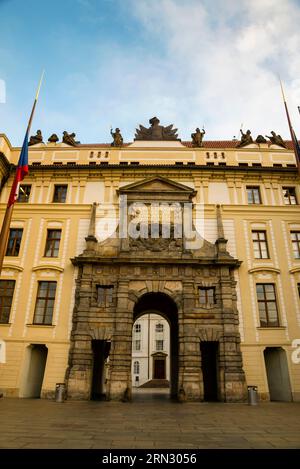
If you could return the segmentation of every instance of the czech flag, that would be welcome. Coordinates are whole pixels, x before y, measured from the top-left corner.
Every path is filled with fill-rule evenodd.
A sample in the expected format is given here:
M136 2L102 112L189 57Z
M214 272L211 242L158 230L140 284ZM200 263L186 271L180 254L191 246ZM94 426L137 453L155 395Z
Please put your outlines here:
M9 207L14 204L18 197L20 183L25 177L28 173L28 137L29 129L28 129L25 136L20 156L16 170L15 176L11 190L8 202L7 207Z

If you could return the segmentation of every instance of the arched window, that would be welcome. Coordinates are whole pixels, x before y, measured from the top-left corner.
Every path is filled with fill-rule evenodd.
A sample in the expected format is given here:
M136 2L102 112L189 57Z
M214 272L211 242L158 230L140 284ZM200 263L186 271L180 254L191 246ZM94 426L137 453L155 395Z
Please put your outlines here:
M135 324L134 329L135 333L140 333L141 331L141 324L137 323L139 324Z
M163 332L164 328L164 325L162 323L158 323L157 325L156 323L156 332Z
M139 374L140 370L140 366L139 361L135 361L134 364L134 374Z

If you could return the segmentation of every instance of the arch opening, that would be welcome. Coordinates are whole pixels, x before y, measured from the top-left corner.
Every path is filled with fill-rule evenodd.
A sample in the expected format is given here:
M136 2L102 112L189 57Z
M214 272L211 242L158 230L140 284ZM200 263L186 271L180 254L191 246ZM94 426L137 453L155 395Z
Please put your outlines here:
M135 305L133 313L132 358L132 385L134 390L140 387L146 389L165 389L161 393L161 395L173 397L177 397L178 385L178 312L176 304L171 297L163 293L147 293L140 298ZM139 367L139 375L133 372Z
M292 397L287 359L285 350L281 347L267 347L264 351L264 356L267 378L269 390L270 400L273 401L283 401L287 402L292 400Z

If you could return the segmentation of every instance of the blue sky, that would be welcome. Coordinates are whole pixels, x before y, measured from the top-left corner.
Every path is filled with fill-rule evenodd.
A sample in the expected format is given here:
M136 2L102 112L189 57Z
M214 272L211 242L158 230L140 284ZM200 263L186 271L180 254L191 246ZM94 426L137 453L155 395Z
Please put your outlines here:
M45 77L32 129L42 129L45 141L54 132L60 136L64 130L76 132L76 138L83 143L111 142L110 126L120 127L125 141L133 141L135 127L140 123L147 126L149 118L157 115L165 126L173 122L179 130L179 136L184 140L189 139L196 126L205 125L207 139L229 139L238 134L241 122L244 129L251 128L254 137L259 133L268 135L271 129L288 138L288 131L276 73L282 76L296 132L300 134L300 117L296 109L300 102L300 37L299 33L300 5L298 0L135 0L54 0L50 2L33 0L0 0L0 132L5 132L14 145L21 144L40 73L45 68Z

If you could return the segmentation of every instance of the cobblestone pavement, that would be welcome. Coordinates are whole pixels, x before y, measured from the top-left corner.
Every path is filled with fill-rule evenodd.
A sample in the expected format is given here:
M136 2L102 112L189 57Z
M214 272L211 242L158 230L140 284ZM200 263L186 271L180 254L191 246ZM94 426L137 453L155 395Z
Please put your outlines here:
M0 399L0 420L1 424L0 441L0 448L121 448L143 448L147 449L164 448L184 448L188 449L203 448L300 448L300 403L260 403L257 407L244 404L205 403L189 403L181 404L164 399L154 395L152 399L145 400L140 396L135 402L129 403L78 401L67 401L63 403L37 399Z

